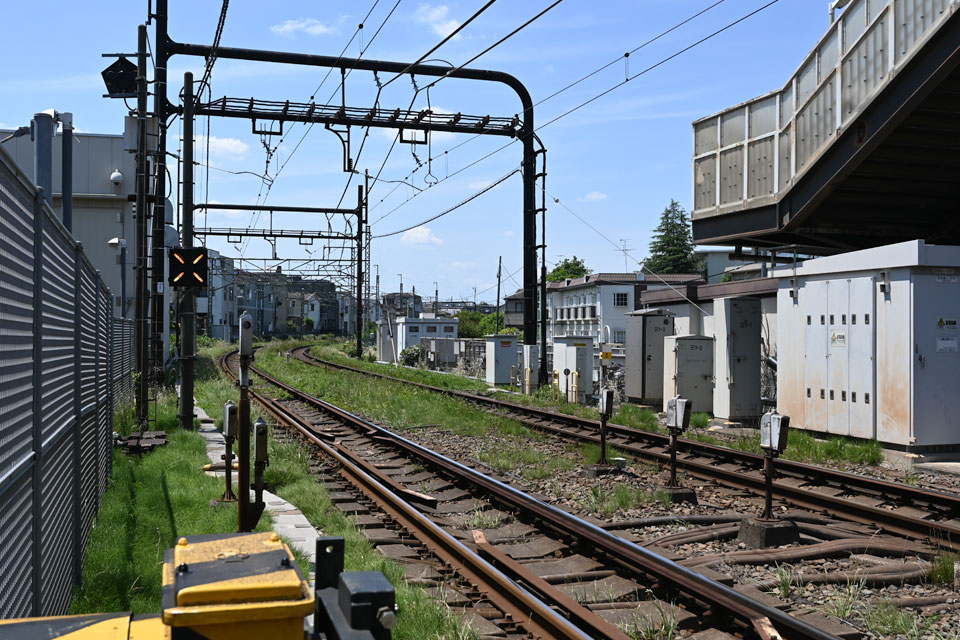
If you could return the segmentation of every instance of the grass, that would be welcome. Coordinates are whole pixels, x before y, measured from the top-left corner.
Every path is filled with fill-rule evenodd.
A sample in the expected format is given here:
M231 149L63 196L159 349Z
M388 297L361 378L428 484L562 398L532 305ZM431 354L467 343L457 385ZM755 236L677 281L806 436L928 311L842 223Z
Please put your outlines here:
M414 369L401 366L371 362L350 357L344 350L342 340L326 336L311 348L310 353L317 358L363 370L390 376L446 389L456 389L477 392L487 391L489 387L485 382L463 376L438 373L423 369ZM346 347L354 349L355 344L351 343Z
M710 419L710 414L700 412L696 412L691 415L690 422L690 427L692 428L703 429L707 427L709 423Z
M928 633L938 617L923 619L919 616L909 611L904 610L888 600L884 600L877 604L866 608L861 614L868 630L875 634L886 636L905 636L912 640L917 640Z
M268 372L305 391L351 411L358 412L371 419L383 422L398 430L425 424L437 425L457 435L472 436L492 433L538 440L543 436L535 434L516 421L503 417L494 416L459 399L438 396L432 392L413 388L398 382L373 380L351 372L325 370L296 360L287 363L277 348L272 346L258 351L256 364Z
M804 431L792 430L788 438L788 446L782 457L790 460L820 464L842 462L867 465L875 465L883 460L882 447L875 441L833 436L824 440ZM489 388L484 382L451 374L440 374L424 370L360 361L346 355L345 351L353 346L339 339L327 337L311 351L318 357L362 369L444 388L487 393ZM530 396L512 394L506 397L510 402L530 406L535 406L585 418L599 420L599 411L595 408L566 402L562 396L555 400L552 388L546 385ZM691 416L691 429L684 437L708 444L730 447L760 454L759 434L751 437L742 437L732 443L701 431L707 427L710 419L709 414L697 412ZM611 423L656 433L666 433L665 429L660 427L658 415L649 409L623 403L610 418Z
M633 619L620 625L621 630L635 640L674 640L678 635L678 622L671 609L665 606L661 600L654 599L657 611L656 617L634 613Z
M848 580L846 584L839 589L835 601L828 605L825 611L840 619L845 619L849 617L853 611L855 606L866 583L865 579L858 580Z
M934 556L931 560L929 573L931 581L936 584L943 584L950 585L954 584L955 578L955 565L960 559L960 555L949 552L941 551Z
M223 481L201 474L201 466L207 462L204 440L198 435L165 426L170 441L167 445L140 457L128 456L118 450L113 453L113 474L91 533L83 570L83 585L75 591L71 607L71 613L90 613L129 610L136 614L160 612L161 570L164 551L173 546L180 536L229 532L236 530L236 511L231 507L210 507L210 501L220 496L223 490ZM170 393L160 397L160 416L176 415L176 397ZM262 519L258 531L270 530L269 517Z
M475 452L476 458L502 473L520 469L524 478L535 480L550 477L562 470L569 470L575 468L575 461L562 456L547 456L533 448L529 447L514 446L505 448L501 446L494 449L481 449Z
M582 501L583 507L590 512L608 515L619 511L623 511L654 502L659 502L665 509L671 505L670 495L663 491L649 491L624 484L617 484L610 490L598 484L592 486Z
M788 564L776 564L776 571L777 583L775 589L782 599L788 599L794 586L801 590L803 586L803 581L800 573L792 566Z

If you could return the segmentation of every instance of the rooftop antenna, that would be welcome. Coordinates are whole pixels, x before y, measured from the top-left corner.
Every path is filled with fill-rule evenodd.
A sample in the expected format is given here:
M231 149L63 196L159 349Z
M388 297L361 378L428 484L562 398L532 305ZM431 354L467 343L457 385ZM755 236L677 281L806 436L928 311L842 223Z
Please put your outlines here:
M632 248L627 247L627 242L630 238L624 239L619 239L622 248L620 250L624 256L624 273L628 273L628 251L632 250Z

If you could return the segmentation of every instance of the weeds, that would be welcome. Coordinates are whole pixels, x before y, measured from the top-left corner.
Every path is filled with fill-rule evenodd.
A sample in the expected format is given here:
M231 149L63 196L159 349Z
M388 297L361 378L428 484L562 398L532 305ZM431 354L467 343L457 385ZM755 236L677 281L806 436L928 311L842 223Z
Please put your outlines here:
M928 633L937 618L922 619L918 616L895 605L887 599L878 604L868 607L863 611L862 616L868 630L875 634L887 636L903 635L912 640L917 640Z
M463 528L466 530L472 530L495 529L500 527L503 523L503 514L497 511L491 512L486 511L483 507L477 507L468 519L464 520Z
M789 598L793 587L795 586L802 590L803 584L801 573L791 565L787 564L776 564L776 572L777 584L773 592L778 592L781 598L785 599Z
M827 612L840 619L845 619L849 617L865 586L867 580L862 579L853 581L848 579L846 585L839 590L836 600L826 608Z
M657 619L652 616L648 617L637 611L633 613L633 620L621 624L620 629L625 633L636 640L673 640L677 637L678 627L678 622L672 610L672 605L665 607L661 600L654 598L655 607L657 612Z
M692 414L690 421L690 427L692 428L703 429L707 427L711 418L709 414L701 412L696 412Z
M932 582L936 584L943 584L952 585L955 580L955 565L960 559L960 555L950 552L940 551L931 559L929 576Z

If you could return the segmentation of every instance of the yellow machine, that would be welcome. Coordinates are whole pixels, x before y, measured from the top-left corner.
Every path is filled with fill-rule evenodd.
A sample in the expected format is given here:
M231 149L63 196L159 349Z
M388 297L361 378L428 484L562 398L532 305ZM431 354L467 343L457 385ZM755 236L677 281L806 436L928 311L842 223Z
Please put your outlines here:
M68 640L256 640L304 640L305 633L304 617L315 613L313 638L365 638L389 640L396 620L393 588L381 572L343 572L343 538L317 538L316 594L302 575L293 554L276 533L221 534L181 537L174 548L166 551L163 563L162 613L143 616L120 613L99 614L0 621L0 637L9 640L63 639Z

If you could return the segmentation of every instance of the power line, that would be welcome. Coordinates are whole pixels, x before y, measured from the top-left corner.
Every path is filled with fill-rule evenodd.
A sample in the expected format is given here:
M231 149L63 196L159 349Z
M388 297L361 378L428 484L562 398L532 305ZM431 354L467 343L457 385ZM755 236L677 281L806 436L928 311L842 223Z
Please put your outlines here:
M626 249L619 246L615 242L586 220L571 209L557 197L547 192L554 202L559 205L609 243L619 252L623 252L625 257L629 257L632 260L639 266L641 270L646 272L653 276L666 286L676 293L703 313L708 316L712 315L706 311L669 283L658 274L646 267L643 261L638 260Z
M469 18L452 32L445 37L437 44L403 70L387 81L380 88L384 88L403 75L413 67L419 64L428 58L428 56L440 48L446 43L455 37L467 26L497 1L495 0L489 0L485 5L478 10Z
M400 234L433 221L452 212L491 190L515 174L519 173L521 169L517 168L510 172L466 199L442 212L412 226L403 229L383 234L375 235L370 239L376 239L388 237Z
M279 175L292 158L315 124L311 122L289 155L266 185L266 192L258 193L257 204L265 203ZM365 23L378 5L380 0L375 0L368 12L338 56L337 61L341 59L346 51L363 28ZM362 56L379 34L402 0L397 0L393 7L381 23L371 40L362 48L358 58ZM330 67L322 80L310 97L312 101L335 67ZM269 175L269 164L273 151L268 149L268 154L264 173ZM255 226L259 220L260 212L252 215L250 226ZM241 257L247 245L250 239L246 239L241 246ZM279 148L287 134L284 134L274 149ZM348 71L341 80L341 84L349 74ZM339 87L330 95L332 99Z
M534 16L499 40L471 58L456 68L449 71L443 76L433 81L424 88L427 89L435 85L455 72L463 68L467 65L476 60L504 42L511 37L544 15L564 0L555 0L553 3Z
M721 4L727 0L718 0L705 8L668 28L634 48L620 56L586 74L555 92L536 102L533 106L538 106L546 102L606 69L623 60L685 25ZM483 134L476 134L443 152L447 153L453 151L478 138Z
M646 74L688 51L726 31L736 25L779 2L779 0L772 0L766 4L704 37L690 45L664 58L620 82L604 91L557 116L544 124L537 127L537 131L541 130L628 83L630 81ZM442 182L502 151L518 141L512 139L511 141L465 166L437 183ZM378 222L403 206L420 194L418 192L377 220ZM403 179L407 180L421 168L417 167ZM696 14L700 15L720 3L716 3ZM567 89L563 89L537 103L543 102ZM476 136L458 145L454 149L475 138ZM694 16L684 21L684 23L689 22Z
M422 89L418 88L415 93L411 102L411 108L416 97L421 91L426 90L429 101L429 89L434 86L442 80L448 77L453 73L463 68L468 64L476 60L504 42L542 16L560 3L563 0L556 0L555 2L496 42L471 58L466 62L457 67L453 67L443 76L433 81ZM398 133L386 155L377 174L378 179L394 148L400 133ZM428 153L428 165L435 159ZM422 162L406 179L422 167ZM385 197L389 197L397 189L395 188ZM491 4L493 3L488 3L481 11ZM396 79L399 75L390 80ZM446 179L452 176L448 175ZM438 180L436 184L442 181Z
M216 58L218 49L224 28L226 16L228 10L229 0L223 0L214 38L209 57L207 59L203 75L196 93L196 104L199 105L203 92L207 88Z

